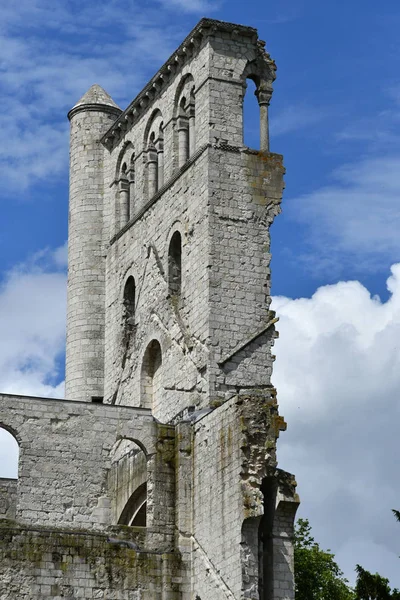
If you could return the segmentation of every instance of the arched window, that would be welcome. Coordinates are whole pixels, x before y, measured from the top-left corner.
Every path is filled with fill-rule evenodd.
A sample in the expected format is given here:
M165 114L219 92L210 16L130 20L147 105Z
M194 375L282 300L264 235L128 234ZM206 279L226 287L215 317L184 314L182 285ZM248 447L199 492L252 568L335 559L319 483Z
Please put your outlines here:
M110 452L111 464L111 468L108 475L108 485L112 496L114 518L116 523L131 526L140 526L145 527L147 518L147 457L144 451L136 441L124 438L116 442Z
M118 198L119 196L117 215L118 215L117 226L118 224L117 230L123 227L133 216L135 212L135 157L132 144L129 142L123 149L117 162L117 171L116 176L118 184Z
M242 75L243 86L245 90L249 86L254 89L255 84L255 95L259 104L256 109L255 102L251 100L251 94L247 93L244 98L244 130L243 143L258 148L263 152L269 152L269 132L268 109L272 95L273 89L272 85L275 79L276 66L274 61L265 53L263 59L259 58L247 64ZM259 137L256 135L257 127L259 131ZM255 117L258 114L258 125Z
M243 102L243 138L244 144L250 148L256 149L260 149L260 126L259 107L257 99L257 87L253 79L247 78L246 83L246 90Z
M164 127L161 112L157 109L153 114L146 127L145 136L145 145L147 168L147 183L148 197L151 198L162 186L164 182Z
M147 484L144 483L136 489L130 497L124 508L117 523L130 526L145 527L147 519Z
M181 235L179 231L176 231L173 235L169 244L168 259L168 284L169 294L173 296L178 296L181 294L182 276L182 246Z
M124 306L124 323L127 330L130 331L134 328L135 322L135 314L136 292L135 279L131 276L129 276L126 282L124 290L123 302Z
M144 408L150 408L154 410L155 406L159 403L162 397L162 393L163 389L162 384L162 356L160 344L157 340L152 340L147 347L143 359L141 374L141 406Z
M188 74L183 77L178 87L175 98L175 118L177 134L177 143L178 165L180 167L185 164L189 157L193 155L195 151L196 142L195 127L195 89L192 75Z
M179 104L178 131L178 142L179 162L179 166L182 166L188 160L189 156L189 130L188 107L187 102L185 97L182 98Z

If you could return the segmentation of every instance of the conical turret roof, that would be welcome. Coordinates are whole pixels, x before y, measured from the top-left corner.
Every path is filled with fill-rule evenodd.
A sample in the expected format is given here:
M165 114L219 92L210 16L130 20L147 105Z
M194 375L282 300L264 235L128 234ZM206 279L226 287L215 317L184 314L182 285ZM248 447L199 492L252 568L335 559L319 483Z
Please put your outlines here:
M96 104L109 106L117 109L121 110L111 97L102 87L97 84L93 84L89 89L73 107L73 109L82 106L87 105L91 105Z

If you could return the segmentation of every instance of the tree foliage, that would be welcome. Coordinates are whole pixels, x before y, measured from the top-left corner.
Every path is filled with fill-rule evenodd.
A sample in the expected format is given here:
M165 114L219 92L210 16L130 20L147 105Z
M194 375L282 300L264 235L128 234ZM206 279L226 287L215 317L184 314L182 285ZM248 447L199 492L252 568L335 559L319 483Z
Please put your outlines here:
M322 550L311 534L311 528L308 519L299 519L296 524L294 538L294 551L296 594L296 600L400 600L400 591L396 589L391 590L388 580L377 573L373 574L356 564L357 581L354 591L349 585L335 560L334 554L329 551ZM400 523L400 511L393 510L394 515Z
M323 551L311 535L311 528L307 519L299 519L296 524L294 539L294 551L296 594L296 600L354 600L355 596L334 559L334 555L329 550Z
M388 579L381 576L377 573L373 574L363 569L360 565L356 565L357 579L355 590L356 596L356 600L400 600L400 591L396 589L391 590ZM400 522L400 511L393 509L392 511L397 520Z
M378 573L372 574L364 569L360 565L356 565L357 579L355 590L356 594L356 600L400 600L400 593L397 589L391 590L388 579L381 576Z

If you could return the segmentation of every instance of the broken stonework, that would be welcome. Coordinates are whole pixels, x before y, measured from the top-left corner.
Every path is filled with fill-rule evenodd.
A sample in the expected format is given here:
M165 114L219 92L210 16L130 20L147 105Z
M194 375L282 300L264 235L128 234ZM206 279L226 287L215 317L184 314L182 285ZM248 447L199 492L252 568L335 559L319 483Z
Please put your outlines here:
M270 309L270 225L279 213L284 183L282 157L269 151L268 110L276 68L254 28L203 19L126 110L122 112L100 85L93 86L70 111L71 139L68 303L66 377L66 401L0 395L0 423L12 433L20 445L19 480L0 480L0 598L106 598L140 600L292 600L294 596L292 534L298 499L293 476L277 468L276 441L286 426L279 413L276 392L271 383L276 316ZM254 80L260 108L261 149L253 150L243 145L243 100L248 78Z

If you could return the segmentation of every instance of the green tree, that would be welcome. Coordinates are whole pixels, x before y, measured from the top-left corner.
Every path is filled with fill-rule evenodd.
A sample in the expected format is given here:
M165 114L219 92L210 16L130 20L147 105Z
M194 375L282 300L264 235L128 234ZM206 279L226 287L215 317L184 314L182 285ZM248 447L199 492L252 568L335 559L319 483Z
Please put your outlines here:
M381 576L378 573L372 574L364 569L360 565L356 565L357 578L355 590L356 600L400 600L400 592L396 589L391 590L388 579Z
M299 519L296 524L294 539L294 555L296 590L296 600L355 600L354 593L334 559L334 555L329 550L323 551L311 535L311 528L308 519Z
M377 573L373 574L364 569L360 565L356 565L357 580L355 590L356 597L355 600L400 600L400 591L396 589L391 590L389 584L389 580L381 576ZM398 521L400 522L400 511L393 509L392 511Z

